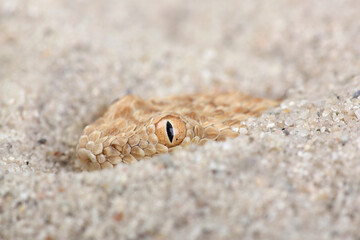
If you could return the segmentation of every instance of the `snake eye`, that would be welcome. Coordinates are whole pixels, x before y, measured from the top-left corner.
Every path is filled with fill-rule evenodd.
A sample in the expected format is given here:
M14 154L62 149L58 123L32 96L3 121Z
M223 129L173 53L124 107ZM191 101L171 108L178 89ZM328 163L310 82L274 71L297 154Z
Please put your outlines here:
M167 135L171 143L172 143L174 136L174 131L173 127L169 121L167 121L166 125L166 129Z
M162 144L168 147L173 147L178 145L182 142L185 137L186 133L186 128L184 123L180 118L172 116L166 116L157 122L155 126L156 127L155 132L158 138L160 144Z

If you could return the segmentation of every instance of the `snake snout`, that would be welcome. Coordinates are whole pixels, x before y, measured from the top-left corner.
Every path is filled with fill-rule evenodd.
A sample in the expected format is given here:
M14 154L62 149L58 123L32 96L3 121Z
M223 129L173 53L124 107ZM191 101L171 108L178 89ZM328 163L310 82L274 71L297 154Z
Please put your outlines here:
M104 149L104 142L105 138L101 138L101 132L96 130L90 131L86 128L83 135L80 138L79 144L77 146L77 154L81 168L86 169L97 169L109 167L114 167L110 162L106 162L106 159L103 153Z

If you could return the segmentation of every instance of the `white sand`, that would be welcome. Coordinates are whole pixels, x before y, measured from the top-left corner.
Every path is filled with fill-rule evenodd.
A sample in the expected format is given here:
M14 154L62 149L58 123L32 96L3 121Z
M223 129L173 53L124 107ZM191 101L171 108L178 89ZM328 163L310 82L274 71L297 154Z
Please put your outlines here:
M0 0L0 239L257 239L360 239L360 213L360 99L355 94L360 88L360 2L356 0L292 0L197 1L163 0L100 1L92 0L30 0L26 1ZM74 166L76 144L83 127L97 118L114 99L128 93L147 97L215 90L239 89L261 97L286 98L280 106L269 111L259 118L247 120L248 132L233 140L188 149L124 167L90 173L78 171Z

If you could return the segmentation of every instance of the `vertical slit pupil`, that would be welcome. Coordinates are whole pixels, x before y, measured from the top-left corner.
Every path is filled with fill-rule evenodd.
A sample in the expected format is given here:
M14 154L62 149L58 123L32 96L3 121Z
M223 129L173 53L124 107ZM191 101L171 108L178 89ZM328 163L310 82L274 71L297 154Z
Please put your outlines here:
M168 121L167 120L166 127L167 135L171 143L172 143L174 136L174 130L172 124Z

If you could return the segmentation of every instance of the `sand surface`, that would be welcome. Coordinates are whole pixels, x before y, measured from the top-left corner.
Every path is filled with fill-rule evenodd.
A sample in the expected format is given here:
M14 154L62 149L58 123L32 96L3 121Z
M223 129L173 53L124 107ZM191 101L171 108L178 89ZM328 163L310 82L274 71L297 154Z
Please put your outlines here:
M107 0L103 1L89 0L0 0L0 239L262 239L360 239L360 96L360 2L356 0L337 1L333 0L223 0L133 0L129 1ZM203 91L233 90L241 90L256 96L285 99L279 107L269 110L260 118L246 121L247 131L237 138L220 143L209 143L202 147L194 146L170 155L164 155L128 166L96 172L80 172L75 165L75 147L84 126L95 120L114 99L129 93L146 98Z

